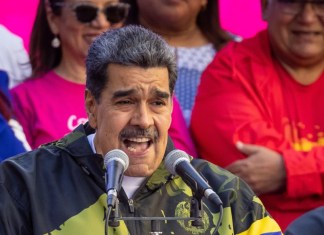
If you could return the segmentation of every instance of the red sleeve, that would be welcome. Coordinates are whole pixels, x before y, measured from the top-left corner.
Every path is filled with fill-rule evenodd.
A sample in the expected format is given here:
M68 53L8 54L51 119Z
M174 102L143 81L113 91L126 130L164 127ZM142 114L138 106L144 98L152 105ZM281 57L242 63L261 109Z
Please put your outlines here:
M303 154L292 149L288 149L281 151L284 158L287 175L287 195L290 197L297 197L317 195L323 195L324 175L324 147L315 147L310 151Z
M298 152L293 149L290 142L285 137L281 113L283 113L281 89L274 72L268 64L263 64L262 60L252 61L248 58L240 57L236 48L237 44L231 44L219 53L203 74L191 118L191 130L199 153L203 158L223 167L245 156L236 149L235 143L239 140L245 143L260 145L275 150L283 155L287 174L287 188L286 192L288 197L297 197L323 194L324 147L313 148L309 153Z
M175 96L173 96L173 105L172 118L172 122L169 130L169 134L176 148L184 151L194 157L197 157L197 153L187 126L184 118L182 112L180 105Z

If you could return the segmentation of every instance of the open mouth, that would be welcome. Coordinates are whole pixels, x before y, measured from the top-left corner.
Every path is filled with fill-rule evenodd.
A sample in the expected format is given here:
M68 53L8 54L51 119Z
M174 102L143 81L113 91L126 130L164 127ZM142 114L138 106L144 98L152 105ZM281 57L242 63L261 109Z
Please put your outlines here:
M127 150L133 153L138 153L145 152L153 143L152 139L145 137L135 137L131 138L128 138L123 140L124 145L126 146Z

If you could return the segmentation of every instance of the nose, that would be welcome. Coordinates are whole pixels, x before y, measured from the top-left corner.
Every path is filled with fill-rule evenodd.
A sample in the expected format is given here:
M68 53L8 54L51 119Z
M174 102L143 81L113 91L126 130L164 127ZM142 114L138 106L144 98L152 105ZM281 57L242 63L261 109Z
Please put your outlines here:
M139 104L133 114L131 121L131 125L136 125L144 129L148 128L154 124L152 114L149 108L149 105L145 103L140 103L142 104Z
M307 2L305 2L303 7L298 17L301 22L308 23L312 23L314 21L318 20L318 17L315 9L316 5L311 4L313 3Z

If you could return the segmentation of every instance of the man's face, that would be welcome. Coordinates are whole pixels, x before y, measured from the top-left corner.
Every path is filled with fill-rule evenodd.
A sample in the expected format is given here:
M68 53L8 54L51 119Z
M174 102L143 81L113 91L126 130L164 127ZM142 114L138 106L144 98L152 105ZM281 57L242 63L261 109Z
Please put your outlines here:
M270 37L272 46L275 53L282 61L288 64L296 66L301 66L322 61L324 57L324 17L319 17L313 8L315 5L305 1L304 7L296 14L291 14L291 8L298 6L301 3L291 2L293 1L280 2L280 0L263 0L263 17L268 23ZM322 4L317 5L323 8Z
M129 166L124 175L135 176L149 176L157 169L163 158L166 148L168 132L171 122L172 103L171 94L169 88L169 79L167 67L159 67L146 69L134 66L126 66L114 64L110 64L107 71L109 80L106 87L103 91L98 104L88 90L86 94L86 101L87 111L89 115L89 122L92 127L96 129L95 146L97 153L104 155L109 151L113 149L121 149L129 156Z

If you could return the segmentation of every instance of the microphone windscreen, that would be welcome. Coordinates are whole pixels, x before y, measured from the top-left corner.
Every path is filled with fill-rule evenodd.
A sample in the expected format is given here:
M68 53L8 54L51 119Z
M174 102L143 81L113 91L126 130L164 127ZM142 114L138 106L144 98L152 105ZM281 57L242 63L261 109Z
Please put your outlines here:
M124 171L125 170L128 168L129 164L129 159L126 153L123 151L119 149L115 149L110 151L104 156L104 164L106 167L107 168L108 163L111 161L117 161L121 163L124 167Z
M181 150L176 149L167 154L167 155L165 158L164 163L166 168L171 174L176 175L176 167L180 162L185 161L190 162L190 158L189 158L188 154Z

